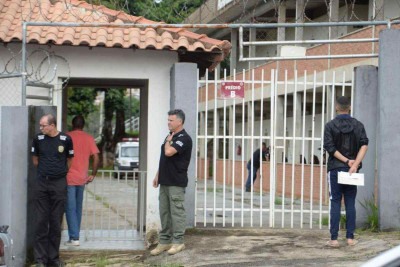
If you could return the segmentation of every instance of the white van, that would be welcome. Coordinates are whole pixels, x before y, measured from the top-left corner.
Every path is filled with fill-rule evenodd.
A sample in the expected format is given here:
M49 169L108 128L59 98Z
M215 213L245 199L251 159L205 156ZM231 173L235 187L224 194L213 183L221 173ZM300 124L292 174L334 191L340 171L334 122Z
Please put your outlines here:
M118 178L118 172L120 178L124 178L127 173L123 171L139 171L139 143L137 139L129 139L125 139L121 142L117 143L115 152L114 167L114 177ZM131 173L127 174L131 176Z

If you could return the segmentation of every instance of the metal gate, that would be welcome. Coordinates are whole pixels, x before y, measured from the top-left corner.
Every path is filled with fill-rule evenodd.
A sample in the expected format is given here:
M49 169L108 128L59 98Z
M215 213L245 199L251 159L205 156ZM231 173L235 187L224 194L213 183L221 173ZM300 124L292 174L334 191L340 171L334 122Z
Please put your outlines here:
M100 170L95 180L86 186L85 193L82 229L85 241L101 240L106 241L113 241L117 240L122 241L143 240L145 213L145 199L144 184L146 176L146 172L142 171L128 171L120 172Z
M196 192L196 226L243 227L254 227L327 228L329 220L329 199L326 178L325 152L323 150L323 136L324 126L335 114L334 100L337 96L344 95L351 97L353 93L353 70L312 72L269 68L267 64L262 67L232 75L228 78L209 80L199 80L198 111L199 116L198 129L197 187ZM251 191L246 193L245 186L248 174L253 175L253 170L248 171L246 164L256 149L261 149L263 141L268 147L267 161L263 161L254 184L251 179ZM239 81L244 83L245 95L243 99L219 99L220 84L227 81Z

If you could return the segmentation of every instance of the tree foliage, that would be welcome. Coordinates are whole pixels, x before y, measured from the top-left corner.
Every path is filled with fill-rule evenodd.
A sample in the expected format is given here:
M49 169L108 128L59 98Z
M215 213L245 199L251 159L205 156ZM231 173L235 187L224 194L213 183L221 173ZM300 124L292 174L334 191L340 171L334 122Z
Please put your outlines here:
M96 109L94 102L97 93L96 92L93 88L69 88L68 91L68 98L67 103L69 111L69 115L73 116L77 115L81 115L85 117Z
M158 21L163 21L167 23L181 23L196 9L203 3L203 0L164 0L157 4L154 0L142 0L140 1L130 1L130 10L132 13L132 15L141 16L151 20Z
M129 0L86 0L87 2L98 5L103 5L109 8L116 10L122 10L132 15L138 16L142 16L148 19L156 21L162 21L173 24L182 23L185 18L186 18L204 2L204 0L137 0L133 1Z

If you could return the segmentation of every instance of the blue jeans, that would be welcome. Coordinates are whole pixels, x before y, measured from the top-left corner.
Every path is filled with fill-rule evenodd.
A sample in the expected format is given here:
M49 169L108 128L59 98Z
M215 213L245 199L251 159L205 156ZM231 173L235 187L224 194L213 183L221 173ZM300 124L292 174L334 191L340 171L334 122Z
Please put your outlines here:
M355 224L356 218L355 202L357 191L357 186L352 185L338 184L338 172L341 171L348 172L349 168L347 167L335 169L328 172L328 179L330 198L330 226L331 240L337 240L339 228L340 218L341 205L342 195L344 198L346 213L346 239L354 239Z
M247 164L248 176L245 187L246 187L246 190L250 190L251 188L251 165L249 164ZM258 168L253 166L253 185L257 177L257 174Z
M85 185L79 186L68 186L67 191L66 215L66 219L67 219L69 239L72 240L79 240L80 226L81 225L82 211L83 196Z

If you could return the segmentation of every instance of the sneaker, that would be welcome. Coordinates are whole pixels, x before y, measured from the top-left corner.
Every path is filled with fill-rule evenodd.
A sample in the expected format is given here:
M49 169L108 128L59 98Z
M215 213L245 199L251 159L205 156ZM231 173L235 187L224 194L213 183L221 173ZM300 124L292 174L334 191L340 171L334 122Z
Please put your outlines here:
M70 240L66 242L63 244L66 246L79 246L80 244L79 240Z
M173 244L171 248L168 250L168 254L172 255L176 254L185 249L185 244Z
M151 251L150 254L154 256L158 255L165 251L169 250L172 246L171 244L158 244L156 248Z

